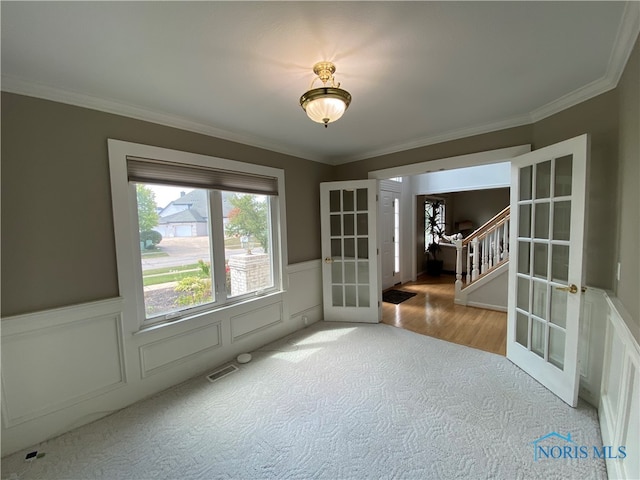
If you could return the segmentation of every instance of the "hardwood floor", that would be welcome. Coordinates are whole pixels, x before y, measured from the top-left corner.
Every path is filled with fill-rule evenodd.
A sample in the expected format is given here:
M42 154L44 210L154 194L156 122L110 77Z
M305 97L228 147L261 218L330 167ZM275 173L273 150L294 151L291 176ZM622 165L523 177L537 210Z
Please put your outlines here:
M451 275L443 275L439 277L420 276L417 281L404 284L393 288L416 293L417 295L397 305L383 302L383 323L455 343L506 356L506 331L507 317L506 313L471 307L454 305L454 285L455 277Z

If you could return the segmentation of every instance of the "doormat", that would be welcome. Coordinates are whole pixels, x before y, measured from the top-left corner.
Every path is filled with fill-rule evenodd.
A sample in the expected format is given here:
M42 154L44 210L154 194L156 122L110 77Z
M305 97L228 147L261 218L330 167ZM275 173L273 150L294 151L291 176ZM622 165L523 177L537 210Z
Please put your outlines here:
M397 290L390 290L383 293L383 301L388 303L399 304L418 294L415 293Z

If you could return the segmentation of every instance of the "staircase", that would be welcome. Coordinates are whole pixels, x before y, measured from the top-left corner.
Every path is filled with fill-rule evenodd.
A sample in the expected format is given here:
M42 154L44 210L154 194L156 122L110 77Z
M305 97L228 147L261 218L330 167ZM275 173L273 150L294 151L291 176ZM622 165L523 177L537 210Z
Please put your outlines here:
M473 306L495 310L506 311L507 303L509 244L510 207L508 206L466 238L456 237L445 237L456 246L456 263L455 304Z

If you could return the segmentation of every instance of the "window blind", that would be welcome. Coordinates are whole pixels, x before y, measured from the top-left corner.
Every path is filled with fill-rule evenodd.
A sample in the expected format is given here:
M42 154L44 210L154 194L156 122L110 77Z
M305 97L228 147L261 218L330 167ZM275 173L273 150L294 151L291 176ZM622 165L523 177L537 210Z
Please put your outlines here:
M128 180L132 182L168 185L176 185L196 188L211 189L268 195L278 195L278 185L277 178L268 176L201 166L188 165L152 159L136 157L127 157L127 164Z

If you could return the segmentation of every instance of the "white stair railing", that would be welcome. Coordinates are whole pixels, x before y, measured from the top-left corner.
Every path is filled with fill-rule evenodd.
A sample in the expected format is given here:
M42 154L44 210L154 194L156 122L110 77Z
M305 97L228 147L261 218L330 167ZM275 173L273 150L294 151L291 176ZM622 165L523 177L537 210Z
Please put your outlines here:
M463 240L460 235L446 238L456 246L457 255L456 260L456 296L460 291L509 260L509 241L510 207L508 206ZM466 263L466 275L463 279L463 262Z

